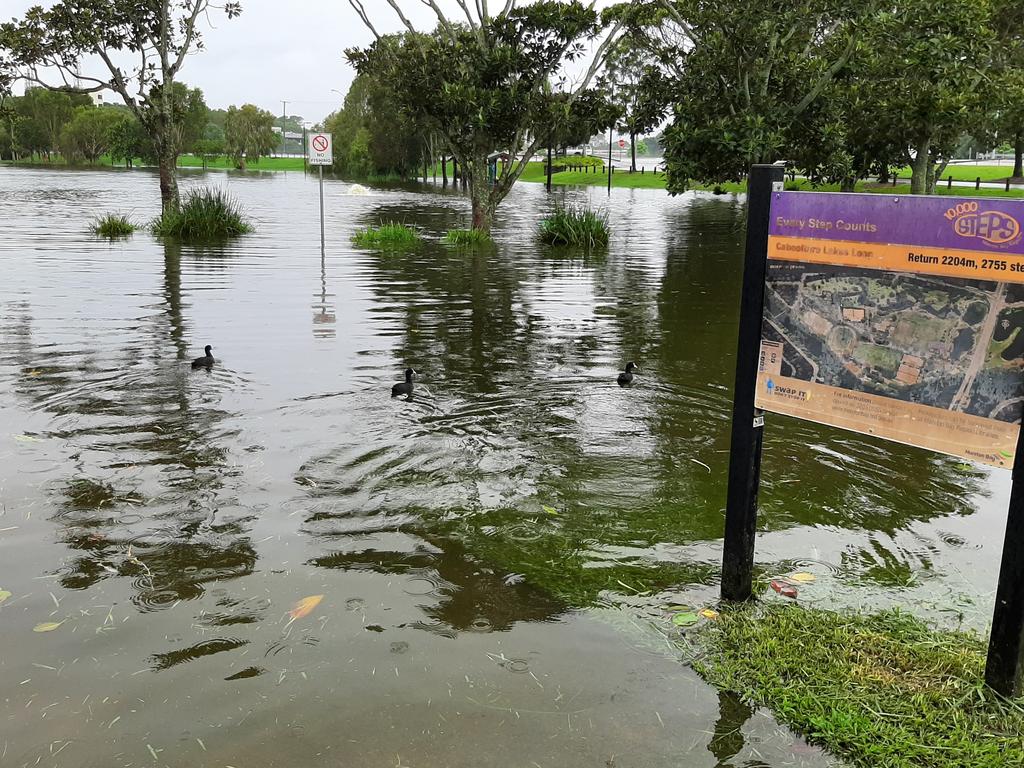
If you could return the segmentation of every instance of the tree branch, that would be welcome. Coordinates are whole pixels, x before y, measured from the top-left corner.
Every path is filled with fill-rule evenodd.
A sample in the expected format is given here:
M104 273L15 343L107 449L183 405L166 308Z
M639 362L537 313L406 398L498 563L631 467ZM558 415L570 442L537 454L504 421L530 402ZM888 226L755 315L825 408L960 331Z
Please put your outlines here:
M853 53L857 42L857 34L854 30L850 35L847 45L840 57L832 64L793 110L793 115L800 115L817 97L825 87L849 60Z
M380 40L381 38L380 34L378 33L369 19L361 0L349 0L350 6L354 9L361 20L374 36L376 40Z
M195 33L196 25L198 17L208 4L208 0L194 0L195 4L193 11L186 22L185 29L185 37L177 58L171 69L172 76L178 72L183 64L186 55L192 43Z

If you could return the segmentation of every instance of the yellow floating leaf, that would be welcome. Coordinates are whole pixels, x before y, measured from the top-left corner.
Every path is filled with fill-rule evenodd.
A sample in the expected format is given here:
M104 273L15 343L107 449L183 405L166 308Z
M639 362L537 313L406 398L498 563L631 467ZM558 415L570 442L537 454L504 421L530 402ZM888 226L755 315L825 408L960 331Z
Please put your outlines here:
M542 509L546 514L555 516L559 515L557 509L551 506L546 505L542 505Z
M12 596L11 592L7 590L0 589L0 605Z
M22 442L37 442L40 441L36 438L28 435L23 434L19 434L12 437L17 441Z
M65 621L61 621L59 622L45 622L37 624L32 630L37 633L50 632L60 627Z
M714 620L718 618L719 614L718 612L709 608L705 608L699 611L699 615L706 619L710 620Z
M304 617L314 610L324 597L324 595L316 595L308 596L298 601L293 608L288 614L292 622Z
M799 572L788 575L787 579L800 583L810 583L815 581L816 579L815 575L805 572Z
M32 370L27 373L27 375L31 377L35 377L41 375L41 371L37 370Z

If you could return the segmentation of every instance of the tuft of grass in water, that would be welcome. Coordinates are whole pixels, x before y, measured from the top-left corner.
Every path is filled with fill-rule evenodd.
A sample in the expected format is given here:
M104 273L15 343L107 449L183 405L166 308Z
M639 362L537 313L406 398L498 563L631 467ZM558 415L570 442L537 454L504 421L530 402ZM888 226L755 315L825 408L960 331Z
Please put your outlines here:
M462 246L476 246L490 244L492 240L489 234L480 230L471 229L469 230L449 230L445 238L445 242L451 245Z
M407 225L397 222L382 222L380 226L374 227L370 226L356 231L353 235L352 239L355 244L364 247L395 246L410 246L418 244L421 240L421 236L417 230Z
M99 236L110 238L126 237L132 234L138 226L130 220L127 216L120 214L107 214L94 220L91 226L92 231Z
M226 191L208 188L188 191L182 199L178 210L164 213L152 223L153 235L175 238L191 242L215 241L239 236L252 231L252 226L244 215L240 204Z
M540 239L544 244L567 246L580 246L586 248L602 247L607 245L609 240L609 228L607 215L588 208L559 208L550 216L541 222L539 232Z
M726 609L697 636L703 655L693 666L711 684L736 693L749 702L772 709L777 718L855 766L867 768L992 768L1024 764L1024 700L1006 701L984 686L985 645L974 635L933 630L920 621L897 611L850 616L789 605L762 605Z

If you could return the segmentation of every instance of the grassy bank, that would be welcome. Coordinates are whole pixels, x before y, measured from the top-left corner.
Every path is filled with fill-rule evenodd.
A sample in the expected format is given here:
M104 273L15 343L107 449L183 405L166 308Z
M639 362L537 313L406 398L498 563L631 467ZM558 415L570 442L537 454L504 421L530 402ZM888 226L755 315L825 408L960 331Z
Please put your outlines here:
M247 171L302 171L304 167L304 159L300 157L296 158L290 157L263 157L257 161L247 161ZM227 170L236 170L233 159L224 157L207 160L206 168L210 169ZM191 155L181 155L178 160L178 167L203 167L203 158Z
M868 768L996 768L1024 765L1024 699L1009 703L983 687L985 647L974 635L934 631L907 615L891 612L870 616L847 616L791 605L768 604L725 610L698 634L698 643L705 654L693 666L709 682L773 711L777 718L854 765Z

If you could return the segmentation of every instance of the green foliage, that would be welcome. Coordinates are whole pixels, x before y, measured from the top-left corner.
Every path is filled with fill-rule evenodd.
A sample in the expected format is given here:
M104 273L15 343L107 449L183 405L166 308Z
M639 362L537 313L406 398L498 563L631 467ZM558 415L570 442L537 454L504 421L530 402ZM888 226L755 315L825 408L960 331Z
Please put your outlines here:
M91 228L96 235L112 239L120 237L125 237L130 235L137 229L137 225L126 216L122 214L107 214L93 221Z
M44 6L31 6L22 18L0 25L0 42L4 64L43 75L48 90L63 91L72 80L93 91L109 89L117 93L144 128L159 162L161 199L165 212L178 206L178 191L174 168L182 143L187 141L190 120L201 126L199 106L191 93L179 99L175 79L190 54L203 46L201 23L209 20L212 9L220 8L230 20L241 13L241 4L235 0L216 6L207 0L151 0L63 0Z
M30 88L23 97L10 98L7 104L13 123L9 124L14 136L14 151L21 155L44 154L48 156L60 149L62 132L74 117L76 107L92 107L92 103L88 96L52 91L40 88Z
M494 17L486 14L484 5L477 4L479 20L473 25L443 21L431 34L413 33L380 37L367 49L348 49L345 55L361 76L372 76L385 84L396 109L413 124L437 133L458 160L461 170L470 181L474 228L488 231L497 205L504 198L534 152L548 141L553 130L563 126L584 126L589 133L601 121L592 114L608 102L590 89L587 78L573 94L555 92L549 85L562 79L564 64L583 56L586 42L598 35L602 28L595 10L578 1L541 0L519 7L511 5ZM488 178L488 156L498 150L512 152L513 158L493 185Z
M343 107L325 120L325 130L332 132L335 144L334 170L345 176L357 178L393 175L404 179L414 175L421 166L425 149L423 128L417 125L400 111L393 93L386 80L371 73L357 75L346 95Z
M155 160L155 154L150 137L144 127L134 115L122 114L117 121L110 126L107 139L108 143L108 153L114 161L125 161L129 166L135 159L150 160Z
M105 107L101 108L89 105L76 108L71 119L61 132L60 143L61 152L69 162L80 157L91 163L95 163L98 158L109 151L114 129L124 118L124 113L114 108Z
M868 768L991 768L1024 764L1024 702L1007 702L984 686L985 645L972 635L934 631L911 617L894 611L871 616L847 616L794 606L766 605L725 610L698 635L703 653L693 667L713 685L739 694L746 701L770 708L779 719L853 765Z
M237 201L225 191L207 188L186 192L178 209L166 211L152 223L152 230L154 235L192 242L216 241L240 236L252 231L252 227Z
M578 246L588 249L606 246L609 240L608 218L606 213L600 213L588 208L558 208L552 215L540 222L539 237L544 244L559 246Z
M278 146L279 140L273 130L275 117L269 111L261 109L251 104L245 104L241 107L230 106L227 112L224 131L225 135L226 152L234 158L239 168L245 171L246 161L257 162L261 156L268 155Z
M445 239L447 244L463 247L474 247L491 244L493 241L488 233L473 229L467 230L451 230L447 232Z
M369 226L358 230L353 234L352 240L355 244L364 247L406 247L418 244L422 240L419 232L414 228L399 222L382 222L378 227Z

